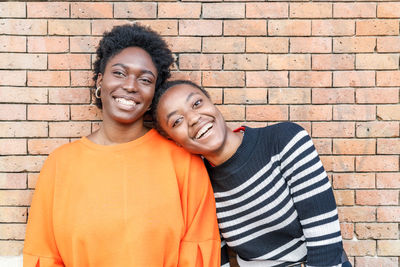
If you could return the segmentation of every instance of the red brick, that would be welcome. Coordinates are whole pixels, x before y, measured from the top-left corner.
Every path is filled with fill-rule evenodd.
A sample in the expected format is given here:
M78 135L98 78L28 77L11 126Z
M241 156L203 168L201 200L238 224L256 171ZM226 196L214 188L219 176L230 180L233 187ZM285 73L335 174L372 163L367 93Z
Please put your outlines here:
M244 106L234 105L218 105L217 107L221 112L225 119L225 120L230 121L244 120L245 118L245 108Z
M280 37L247 37L246 40L246 52L267 53L287 53L289 50L289 40L288 38Z
M377 121L375 122L363 122L357 123L356 127L357 131L357 137L395 137L399 136L399 124L396 122L389 122Z
M376 208L372 207L362 206L355 206L353 207L338 207L339 220L342 222L374 222L376 217Z
M245 50L245 38L241 37L204 37L203 40L203 46L202 51L207 53L213 53L217 52L222 53L229 53L244 52Z
M266 35L267 31L267 25L265 20L227 20L225 21L224 22L224 35L227 36L251 36Z
M312 136L315 137L354 137L355 133L355 129L354 124L353 122L313 122L312 127Z
M3 189L25 189L27 185L27 174L25 173L0 173L0 188Z
M326 171L345 172L349 172L354 171L354 157L352 156L321 156L321 161L322 161Z
M91 59L90 55L84 54L49 54L48 57L49 64L48 67L50 69L61 69L65 70L72 69L90 69L91 67Z
M157 4L155 3L137 3L131 2L133 3L114 3L114 18L132 18L136 19L141 18L156 18L157 14Z
M398 172L396 173L377 173L376 176L377 188L400 188L400 173Z
M70 14L69 13L69 3L55 2L54 3L50 2L46 2L42 3L38 2L28 2L27 5L27 16L33 18L68 18Z
M371 139L334 139L333 142L333 153L336 154L375 154L376 141Z
M179 35L201 36L212 36L221 35L222 33L222 21L216 20L180 20L179 23Z
M400 105L381 105L377 107L377 117L381 120L400 120Z
M347 240L344 242L344 248L348 256L374 256L376 251L376 241L372 240Z
M312 140L317 151L320 155L327 154L332 154L332 140L330 139L322 139L318 138L317 140L316 138ZM311 132L311 131L312 130L308 131Z
M273 36L307 36L311 35L311 21L307 20L269 20L268 23L268 35Z
M0 85L2 86L6 85L13 86L25 86L26 84L26 71L18 70L0 70Z
M231 89L228 88L224 90L223 98L224 104L263 104L267 103L267 89L259 88L248 88L250 89L243 88L235 89L237 88Z
M369 172L374 171L399 171L399 157L397 156L382 156L379 155L375 156L357 156L356 159L356 170L359 171L365 171Z
M326 55L312 55L312 69L315 70L350 70L354 69L354 65L355 59L354 55L344 54L330 54Z
M355 34L355 22L351 20L343 20L333 19L335 20L329 19L325 19L323 20L313 20L312 23L312 35L317 36L350 36Z
M268 58L268 69L271 70L306 70L310 69L311 65L311 59L310 55L300 54L288 54L286 55L269 55Z
M50 20L48 21L49 33L51 35L90 35L90 21L86 20Z
M305 71L293 71L291 72L290 73L290 86L303 87L327 87L331 86L332 81L332 77L331 72L327 72Z
M21 222L25 223L27 218L27 208L23 207L0 207L0 222L9 222L7 223L14 222ZM8 191L15 192L19 192L15 190L10 190ZM1 193L8 194L6 190ZM4 201L5 200L1 198L0 196L0 201ZM27 192L25 191L18 191L21 192Z
M400 86L400 71L378 71L376 75L377 82L377 86Z
M371 173L342 173L340 174L333 174L333 188L343 189L348 189L369 188L375 188L375 175Z
M35 54L9 53L4 53L0 54L0 68L3 69L46 69L47 67L47 59L46 55Z
M290 17L293 18L327 18L332 17L332 4L328 3L290 3Z
M0 36L0 52L26 52L26 48L27 38L24 36Z
M24 239L25 235L25 232L26 226L27 225L18 223L19 224L6 223L8 224L0 224L0 239L12 239L10 240L20 239L20 240Z
M358 190L356 193L356 204L361 205L397 205L399 201L399 192L396 190Z
M142 25L149 27L153 30L161 35L165 36L166 35L177 35L178 33L178 24L177 20L169 20L165 19L161 20L156 19L152 20L138 20L137 22Z
M47 33L47 20L35 19L0 19L0 34L21 35L46 35Z
M96 106L92 105L72 105L71 108L71 120L100 120L101 118L101 110L99 110Z
M0 162L0 171L5 172L15 172L36 171L40 171L41 168L46 157L40 156L3 156ZM31 202L25 203L19 203L18 201L14 201L15 194L25 198L24 194L20 192L25 192L27 191L15 190L12 190L3 192L10 192L9 198L4 194L0 194L0 205L27 205Z
M310 121L331 120L332 118L332 107L329 105L321 105L317 106L307 105L292 105L294 106L290 106L290 120L301 121Z
M245 14L245 4L243 3L204 3L203 6L202 17L205 18L227 18L231 19L236 18L244 18Z
M333 8L333 17L338 18L375 18L376 16L376 4L374 3L334 3Z
M29 105L28 108L28 120L47 120L51 121L56 120L68 120L69 118L69 106L65 105Z
M178 71L176 72L171 72L171 80L186 79L198 84L201 85L202 81L202 73L199 71Z
M91 126L90 122L53 122L49 124L49 137L80 137L89 135L91 132Z
M352 88L313 88L312 91L312 103L315 104L324 104L345 103L354 103L354 89Z
M356 89L356 99L357 103L369 103L373 104L376 103L376 104L380 103L384 104L389 103L398 103L399 101L399 89L397 88L358 88L360 89Z
M71 86L94 86L93 76L93 72L91 71L71 71Z
M376 38L372 37L336 37L338 38L333 38L333 52L338 53L355 53L370 52L374 52L376 45Z
M333 119L336 120L374 120L376 117L376 110L375 106L371 105L338 105L333 107Z
M380 52L400 52L400 37L396 36L394 37L378 37L377 40L377 51Z
M226 87L233 86L244 86L244 72L240 71L226 71L222 72L216 71L205 71L202 76L203 78L203 86L213 87L228 86Z
M199 3L159 3L158 6L158 18L198 18L200 17L201 9L201 4Z
M377 221L380 222L400 222L400 207L396 206L390 206L386 207L378 207L377 212Z
M28 71L28 86L69 86L70 84L70 75L68 71Z
M256 105L250 105L252 106L247 106L246 113L246 120L259 121L284 121L288 120L288 106L286 105L270 105L266 106Z
M399 31L399 24L398 20L359 20L361 21L356 21L356 34L359 35L398 35Z
M50 154L53 150L62 145L65 144L69 143L69 139L32 139L28 140L28 148L29 154L42 154L46 155Z
M263 54L228 54L224 55L224 69L227 70L265 70L267 65L267 55Z
M206 88L206 89L210 96L214 104L222 104L223 102L223 92L226 91L218 88ZM227 90L229 90L228 88Z
M165 39L168 44L170 49L174 52L200 52L201 50L201 38L199 37L182 37L178 36L180 37L166 37Z
M343 239L352 239L354 235L354 224L352 223L342 223L340 224L341 232Z
M268 2L270 3L264 3L260 2L258 3L246 3L246 18L287 18L289 12L288 3L280 2L274 3Z
M305 103L309 104L311 99L311 90L307 88L273 88L269 89L269 103L272 104L301 104Z
M28 37L28 52L35 52L39 53L43 52L48 53L67 52L69 49L69 42L68 37L56 37L50 36L52 37L43 36L39 37L33 36L35 37Z
M334 195L336 202L336 204L340 206L349 206L354 205L354 191L352 190L336 190L334 191Z
M400 154L400 139L398 138L396 139L378 139L377 148L378 155L379 154Z
M295 37L290 39L290 50L291 52L300 53L328 53L332 51L332 42L330 38L322 37Z
M288 72L286 71L254 71L250 72L246 72L246 86L249 87L287 87L288 85Z
M379 69L398 69L399 65L399 55L397 54L357 54L356 57L356 68L359 69L374 69L372 70Z
M127 20L117 20L101 19L97 19L96 22L91 25L92 35L103 35L104 32L109 31L115 26L117 26L127 24L131 24L133 23ZM72 36L71 39L73 38Z
M4 3L0 3L0 17L3 18L7 18L7 17L11 18L22 17L22 18L26 16L26 12L25 3L23 2L20 3L16 2L12 3L13 2L2 2Z
M356 232L358 239L397 239L398 235L398 225L393 223L357 223L356 226Z
M371 71L336 71L334 72L333 73L333 86L338 87L344 87L348 86L352 87L373 86L375 85L375 72Z
M179 68L182 70L217 70L222 69L222 55L206 54L181 54L179 57Z
M357 257L355 263L357 264L354 266L371 266L371 267L375 266L394 267L398 267L398 258L394 257Z
M112 3L107 3L98 2L94 3L71 3L71 18L112 18L113 16L113 7Z
M47 122L0 122L0 137L30 137L41 136L39 137L47 136Z
M86 89L80 88L52 88L54 89L49 89L49 102L52 103L89 103L90 101L90 90L85 88Z
M3 155L11 155L26 154L26 140L24 139L0 139L0 154Z
M35 188L37 182L38 176L39 178L39 173L29 173L28 176L28 188L33 189Z
M0 120L25 120L26 118L26 107L25 105L17 104L0 104Z
M399 18L400 16L400 3L396 3L392 2L393 3L378 3L377 12L377 17L380 18Z
M377 241L378 245L378 255L383 256L395 256L400 255L400 240L379 240Z

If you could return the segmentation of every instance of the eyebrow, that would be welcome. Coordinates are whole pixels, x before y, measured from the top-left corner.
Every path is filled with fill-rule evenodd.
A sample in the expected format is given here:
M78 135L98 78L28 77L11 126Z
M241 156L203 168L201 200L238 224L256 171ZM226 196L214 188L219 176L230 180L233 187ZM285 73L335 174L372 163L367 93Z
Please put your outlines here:
M145 69L141 69L142 73L146 73L150 74L155 78L156 76L155 75L152 71ZM117 64L113 64L112 67L116 66L120 66L126 69L128 68L128 66L124 64L120 63L115 63Z
M187 97L185 102L187 103L193 96L193 95L200 94L197 92L191 92ZM167 122L170 118L170 117L177 113L176 109L175 111L170 112L167 116Z

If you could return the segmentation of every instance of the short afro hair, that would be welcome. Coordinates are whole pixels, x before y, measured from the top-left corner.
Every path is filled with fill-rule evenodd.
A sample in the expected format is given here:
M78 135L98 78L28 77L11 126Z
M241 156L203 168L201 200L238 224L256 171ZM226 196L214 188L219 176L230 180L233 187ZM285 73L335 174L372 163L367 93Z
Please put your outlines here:
M124 24L126 25L116 26L109 32L105 32L96 51L96 60L94 63L94 74L93 79L96 85L99 73L104 73L107 64L109 60L124 49L130 47L138 47L143 49L150 55L158 73L155 88L156 91L170 76L170 67L174 60L171 52L166 43L159 34L148 27L137 24ZM101 99L96 98L96 106L102 109L102 104Z
M201 91L207 98L211 99L211 98L209 94L205 89L193 82L188 80L171 80L173 81L168 81L161 86L155 93L152 103L151 110L152 115L153 127L163 136L168 138L168 136L164 130L161 127L157 118L157 111L160 99L169 89L175 86L183 84L189 85Z

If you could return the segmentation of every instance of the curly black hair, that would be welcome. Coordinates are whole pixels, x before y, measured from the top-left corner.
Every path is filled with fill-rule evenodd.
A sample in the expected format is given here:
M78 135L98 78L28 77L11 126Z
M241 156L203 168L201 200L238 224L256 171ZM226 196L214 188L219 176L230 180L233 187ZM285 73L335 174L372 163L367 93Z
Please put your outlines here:
M116 26L109 32L105 32L96 51L96 60L94 63L94 74L93 79L96 85L99 73L104 73L107 64L109 60L124 49L130 47L138 47L143 49L150 55L158 73L155 88L156 91L170 76L170 67L174 60L171 52L166 43L159 34L148 27L137 24L124 24L126 25ZM102 109L102 104L101 99L96 98L96 106Z
M152 116L153 126L161 135L168 138L168 136L164 130L161 127L158 120L157 119L157 110L159 102L162 96L171 88L177 85L186 84L194 87L201 91L207 98L211 99L210 95L209 94L205 89L193 82L188 80L171 80L173 81L168 81L165 83L156 91L152 102L151 109Z

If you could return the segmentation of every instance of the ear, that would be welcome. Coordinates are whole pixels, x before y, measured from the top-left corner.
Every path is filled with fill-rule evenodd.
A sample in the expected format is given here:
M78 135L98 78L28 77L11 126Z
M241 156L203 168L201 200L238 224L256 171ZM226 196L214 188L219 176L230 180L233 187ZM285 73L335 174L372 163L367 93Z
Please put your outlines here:
M99 87L101 87L103 76L103 74L101 73L99 73L97 79L96 84L96 88Z

